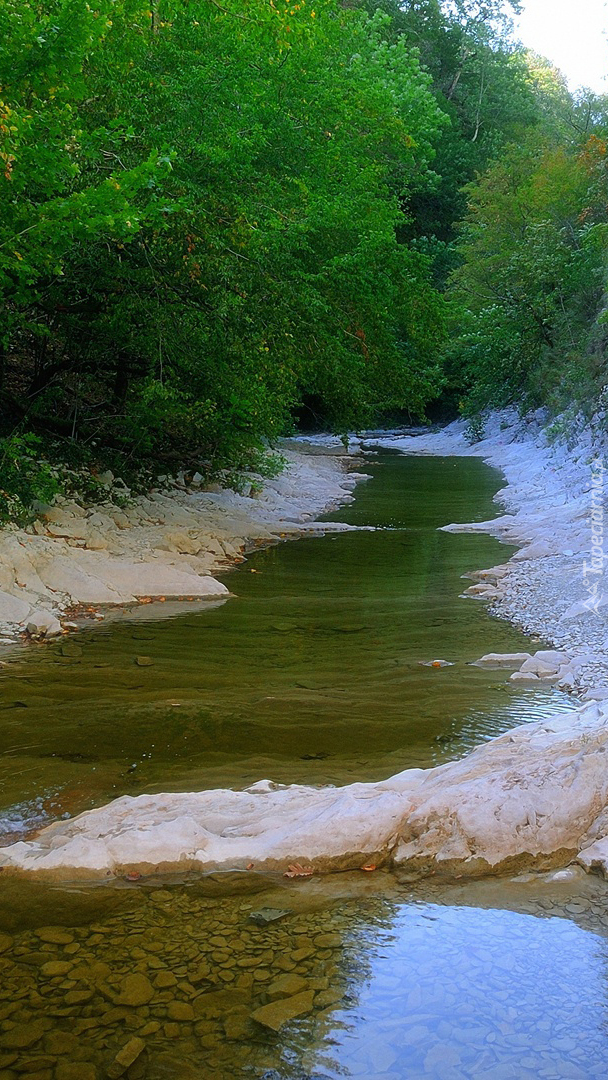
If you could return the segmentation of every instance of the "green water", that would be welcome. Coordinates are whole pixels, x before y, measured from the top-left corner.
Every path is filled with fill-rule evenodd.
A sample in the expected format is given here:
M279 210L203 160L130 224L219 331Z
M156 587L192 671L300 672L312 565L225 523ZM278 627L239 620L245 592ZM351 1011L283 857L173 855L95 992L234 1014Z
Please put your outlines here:
M125 882L95 888L58 886L0 877L0 1080L416 1080L603 1080L607 1053L608 895L605 882L578 872L567 880L526 879L455 883L401 881L398 873L379 871L288 881L277 875L219 874L197 879ZM463 572L505 560L510 551L491 538L438 533L442 523L491 517L499 477L476 460L403 459L381 454L371 482L358 488L356 502L333 517L379 528L286 544L259 553L226 579L236 596L224 604L188 612L165 604L163 622L118 621L52 645L26 651L0 673L0 775L4 834L15 839L36 822L79 810L126 792L247 784L265 775L280 781L333 782L380 777L410 765L427 765L462 752L514 723L572 706L558 691L512 689L506 676L467 666L483 652L522 649L529 643L510 626L489 618L482 603L460 598ZM437 670L420 665L437 657L454 665Z
M331 517L377 528L282 544L258 553L224 579L237 598L158 622L125 621L83 631L76 639L32 649L0 673L0 827L0 833L16 838L35 823L86 809L120 794L247 785L264 777L283 782L334 783L383 778L409 766L425 766L451 758L520 721L568 707L567 698L550 689L534 691L511 688L504 673L489 673L467 665L486 651L515 651L530 646L526 638L507 624L489 618L482 602L460 598L463 572L504 561L512 551L491 537L442 533L437 527L452 521L482 520L496 513L492 500L501 476L475 459L405 458L385 452L370 467L374 478L358 486L355 502ZM437 670L420 664L438 657L455 665Z

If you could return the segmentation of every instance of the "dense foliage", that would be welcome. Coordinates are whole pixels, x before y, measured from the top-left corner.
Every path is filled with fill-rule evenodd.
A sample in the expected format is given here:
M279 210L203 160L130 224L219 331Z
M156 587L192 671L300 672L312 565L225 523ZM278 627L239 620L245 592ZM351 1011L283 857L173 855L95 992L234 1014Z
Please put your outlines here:
M0 20L0 518L51 492L59 461L74 471L112 467L130 479L143 470L206 464L213 471L259 464L259 450L305 414L342 432L396 412L423 419L429 403L461 401L467 411L506 402L562 404L598 394L603 382L603 319L606 254L606 103L587 95L574 102L557 72L510 41L507 13L518 6L494 0L266 0L154 0L151 8L140 0L45 0L40 4L3 0Z
M470 206L462 230L460 250L464 261L451 280L456 333L448 361L459 385L466 391L469 412L490 405L517 404L523 410L545 404L553 412L594 410L605 383L605 295L608 236L607 144L604 137L587 131L569 139L528 138L522 145L512 146L469 189Z
M419 416L439 385L438 351L443 335L443 305L431 282L430 258L396 237L408 191L423 192L437 183L429 165L443 117L407 41L387 42L384 17L344 10L332 2L254 5L232 0L228 9L205 0L169 0L152 11L131 0L102 0L93 8L73 0L51 0L41 14L19 0L7 0L0 10L1 159L0 250L2 401L7 426L50 433L84 449L120 453L126 462L207 460L217 466L246 460L253 447L289 428L291 411L307 397L342 431L390 407L405 407Z

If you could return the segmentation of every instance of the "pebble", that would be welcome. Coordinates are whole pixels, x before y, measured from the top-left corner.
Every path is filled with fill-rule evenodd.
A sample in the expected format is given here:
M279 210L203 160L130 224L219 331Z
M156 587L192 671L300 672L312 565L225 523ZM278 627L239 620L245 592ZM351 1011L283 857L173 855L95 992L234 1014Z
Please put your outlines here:
M118 1080L132 1065L142 1053L145 1049L145 1043L143 1039L139 1037L133 1037L128 1041L116 1055L113 1061L108 1068L107 1073L109 1080Z
M284 974L273 980L267 989L267 993L271 1000L284 997L291 997L303 991L308 988L306 979L298 975L290 974Z
M125 977L121 983L120 993L116 1000L118 1005L125 1005L134 1007L146 1004L154 998L154 990L151 983L145 975L138 973L134 973Z
M50 926L41 928L36 931L36 935L42 942L64 945L69 945L73 943L74 939L74 935L61 927Z
M41 968L41 974L47 977L55 977L67 974L73 967L73 963L66 961L49 961L51 962L44 963Z
M169 1003L167 1013L171 1020L180 1021L190 1021L194 1020L195 1014L192 1005L184 1002L174 1001Z

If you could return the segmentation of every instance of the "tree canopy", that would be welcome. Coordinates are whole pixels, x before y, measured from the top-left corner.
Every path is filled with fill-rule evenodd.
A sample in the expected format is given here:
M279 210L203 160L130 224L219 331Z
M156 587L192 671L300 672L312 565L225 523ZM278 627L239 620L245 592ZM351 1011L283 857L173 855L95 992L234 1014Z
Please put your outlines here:
M216 471L259 464L259 450L306 414L342 433L396 412L422 420L433 402L461 400L468 411L506 401L559 404L563 395L598 393L602 383L606 221L606 101L588 94L574 99L552 66L513 43L507 15L518 7L493 0L255 0L154 0L44 1L41 5L6 0L0 10L0 436L4 438L0 470L0 515L8 516L8 489L20 473L24 502L36 491L34 458L137 472L197 463Z

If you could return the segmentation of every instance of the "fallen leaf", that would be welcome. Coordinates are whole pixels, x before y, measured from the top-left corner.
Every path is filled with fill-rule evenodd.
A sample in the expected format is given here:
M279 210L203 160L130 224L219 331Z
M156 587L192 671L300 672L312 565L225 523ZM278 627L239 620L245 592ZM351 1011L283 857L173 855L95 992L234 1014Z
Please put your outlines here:
M255 863L251 862L247 865L246 869L249 870L253 869Z
M362 871L371 872L376 870L377 868L376 864L369 864L365 865L360 868Z
M310 876L314 874L314 869L311 867L304 867L300 864L296 863L289 866L288 869L283 876L287 878L306 877Z
M135 881L140 880L142 876L139 872L134 871L126 874L125 876L125 880L130 881Z

